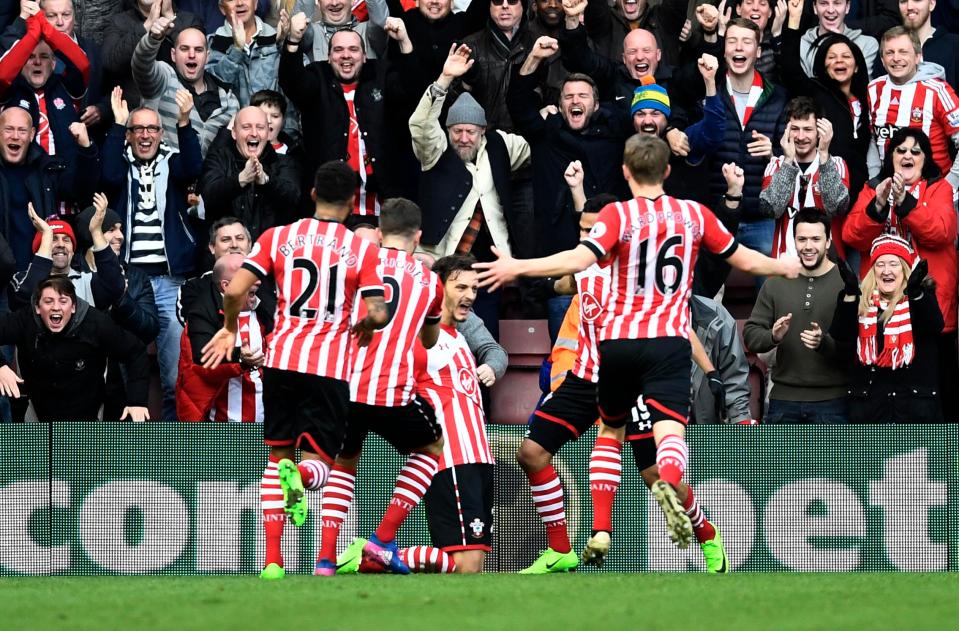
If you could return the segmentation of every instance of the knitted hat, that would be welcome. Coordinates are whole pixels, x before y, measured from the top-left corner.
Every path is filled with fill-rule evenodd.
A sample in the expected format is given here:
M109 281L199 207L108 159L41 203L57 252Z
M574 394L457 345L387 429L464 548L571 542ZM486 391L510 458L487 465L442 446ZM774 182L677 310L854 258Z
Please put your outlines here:
M466 92L459 96L448 112L446 122L447 128L460 124L470 124L482 127L487 127L487 122L484 110L470 93Z
M89 227L91 219L95 213L95 208L90 206L77 215L75 222L76 226L76 232L78 239L76 246L77 251L84 251L93 245L93 240ZM105 214L102 224L102 228L107 231L113 228L118 223L122 225L123 222L119 215L113 209L107 208Z
M52 228L54 235L61 234L65 234L69 236L76 249L76 238L72 227L67 223L61 220L50 220L46 223ZM32 244L32 250L34 254L38 251L41 242L42 234L38 231L34 237Z
M642 79L642 85L635 89L631 107L631 116L641 109L651 109L659 111L668 118L671 112L670 101L667 91L661 86L655 83L655 79L648 75Z
M869 264L871 268L881 256L889 254L897 256L903 259L911 266L914 264L915 256L914 251L909 242L898 236L891 234L884 234L874 240L871 247Z

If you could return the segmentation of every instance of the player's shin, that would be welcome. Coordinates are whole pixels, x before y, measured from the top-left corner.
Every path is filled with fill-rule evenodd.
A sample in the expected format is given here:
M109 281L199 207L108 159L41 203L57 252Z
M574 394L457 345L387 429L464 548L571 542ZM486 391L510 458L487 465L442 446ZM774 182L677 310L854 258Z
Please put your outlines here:
M284 526L287 520L283 495L280 485L278 473L278 463L280 458L271 455L262 476L260 493L261 501L262 520L265 534L266 552L264 563L265 578L278 578L282 571L283 562L281 550L281 543ZM269 568L274 564L276 568ZM266 567L271 569L268 573Z
M413 546L399 550L400 559L415 573L455 573L456 565L452 556L438 548L427 546Z
M322 536L322 542L320 551L317 557L317 561L323 560L334 561L336 557L337 541L341 526L346 517L354 498L356 472L355 467L343 465L336 463L330 471L328 482L323 488L321 508Z

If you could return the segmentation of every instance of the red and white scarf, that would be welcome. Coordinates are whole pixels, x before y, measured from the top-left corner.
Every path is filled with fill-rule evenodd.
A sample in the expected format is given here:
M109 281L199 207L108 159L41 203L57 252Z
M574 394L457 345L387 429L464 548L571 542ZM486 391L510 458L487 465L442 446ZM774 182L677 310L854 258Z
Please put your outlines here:
M764 87L762 77L759 72L754 70L753 80L747 98L746 107L745 107L741 123L744 130L749 122L751 115L763 92ZM734 99L732 84L727 78L727 89L730 97Z
M881 354L877 354L878 317L881 309L885 309L886 303L880 300L879 290L873 292L868 311L859 317L857 352L861 365L898 369L908 366L913 362L915 351L911 323L911 318L908 298L904 295L895 307L894 312L883 329L883 349Z

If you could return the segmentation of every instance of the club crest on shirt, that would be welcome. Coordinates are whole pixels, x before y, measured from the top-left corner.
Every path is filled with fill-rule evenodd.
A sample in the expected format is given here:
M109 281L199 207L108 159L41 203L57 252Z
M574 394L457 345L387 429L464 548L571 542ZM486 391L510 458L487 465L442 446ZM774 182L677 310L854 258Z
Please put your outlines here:
M63 99L59 97L58 97L53 100L53 103L57 110L63 110L66 105Z
M370 92L372 98L375 102L379 102L383 100L383 96L382 91L378 88L373 88Z
M474 518L469 525L473 538L478 539L482 538L484 529L486 524L478 518Z
M923 119L923 112L922 108L916 107L911 110L911 122L917 123L921 123Z

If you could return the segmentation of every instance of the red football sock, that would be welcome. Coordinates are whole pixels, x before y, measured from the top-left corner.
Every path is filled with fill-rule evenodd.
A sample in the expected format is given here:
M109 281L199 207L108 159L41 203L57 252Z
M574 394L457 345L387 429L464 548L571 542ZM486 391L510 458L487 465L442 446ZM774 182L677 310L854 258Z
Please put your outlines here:
M274 563L283 565L281 546L282 535L287 517L284 508L284 499L279 480L277 463L280 459L271 455L261 478L261 504L262 518L265 535L266 551L264 566Z
M548 544L555 552L566 553L571 550L571 545L568 537L563 495L563 488L553 466L550 464L538 472L527 472L534 505L546 528Z
M354 497L356 473L355 468L345 468L334 463L327 483L323 488L321 507L322 535L320 551L316 560L325 559L335 562L336 558L338 535L342 524L346 517Z
M593 531L601 531L612 532L612 511L615 494L620 484L621 478L621 445L619 441L613 438L605 437L597 437L590 458L589 472L590 486L590 491L593 507Z
M302 460L297 466L300 473L303 484L305 490L317 490L324 486L327 480L331 468L324 461L313 459Z
M683 504L684 510L691 520L694 532L697 542L701 543L711 540L717 535L714 526L705 518L705 515L695 497L691 487L687 487L688 491L687 499Z
M456 567L452 557L442 550L434 547L426 546L414 546L399 550L400 559L409 567L412 572L421 573L454 573Z
M688 448L683 438L677 435L667 435L657 445L656 459L660 478L676 488L679 484L686 468L688 456Z
M375 532L377 539L384 543L388 543L394 539L397 531L411 511L418 505L427 491L438 468L440 457L425 453L413 453L408 458L398 475L391 500L380 525Z

